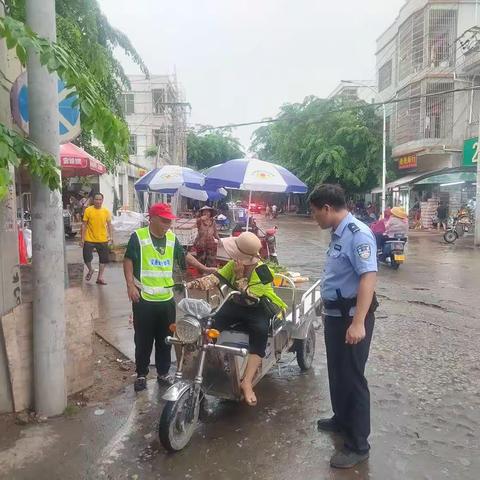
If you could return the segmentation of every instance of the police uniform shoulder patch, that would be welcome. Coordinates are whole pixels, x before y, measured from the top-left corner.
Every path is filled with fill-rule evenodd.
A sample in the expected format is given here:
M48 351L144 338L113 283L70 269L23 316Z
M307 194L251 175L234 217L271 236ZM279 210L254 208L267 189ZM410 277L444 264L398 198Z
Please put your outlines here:
M364 260L368 260L370 258L371 254L371 246L367 243L363 244L361 244L356 247L356 251L359 257Z
M352 222L347 225L348 229L353 233L358 233L356 232L360 231L360 227L354 223Z

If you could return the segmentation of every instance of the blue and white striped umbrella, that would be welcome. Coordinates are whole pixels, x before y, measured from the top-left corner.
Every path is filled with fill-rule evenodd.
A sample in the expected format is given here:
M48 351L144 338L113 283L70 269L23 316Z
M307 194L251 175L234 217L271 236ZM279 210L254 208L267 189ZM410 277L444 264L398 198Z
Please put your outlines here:
M217 189L206 190L204 186L205 176L201 173L189 168L175 165L168 165L163 167L154 169L147 173L135 183L135 190L138 192L151 192L167 194L175 194L201 201L215 201L224 197L228 194L223 188Z
M293 174L283 167L272 163L253 158L245 158L231 160L219 165L212 167L205 172L206 176L205 187L208 191L224 187L249 191L273 192L278 193L306 193L308 189L306 185Z
M192 169L175 165L168 165L152 170L146 174L135 183L135 190L142 192L154 192L168 194L175 194L182 187L202 189L205 181L204 175Z

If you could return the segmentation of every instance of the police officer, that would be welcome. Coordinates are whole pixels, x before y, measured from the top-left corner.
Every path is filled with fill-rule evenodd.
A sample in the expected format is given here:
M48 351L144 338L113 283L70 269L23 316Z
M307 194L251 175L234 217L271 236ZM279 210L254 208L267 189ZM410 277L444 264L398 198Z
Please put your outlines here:
M375 238L369 228L348 212L343 189L339 185L324 184L317 187L309 197L313 217L322 229L331 229L331 241L328 248L322 285L322 295L325 311L325 339L330 390L333 418L318 420L318 430L343 433L345 440L344 449L335 453L329 462L333 468L350 468L368 459L370 446L367 439L370 433L370 399L368 385L364 373L374 326L374 314L377 304L374 291L376 282L377 263Z

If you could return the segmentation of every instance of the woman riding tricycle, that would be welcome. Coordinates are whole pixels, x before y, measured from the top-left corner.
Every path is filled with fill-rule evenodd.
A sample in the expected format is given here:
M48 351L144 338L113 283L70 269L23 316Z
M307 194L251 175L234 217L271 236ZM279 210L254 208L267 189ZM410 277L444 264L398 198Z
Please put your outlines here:
M175 345L178 362L175 383L162 397L166 401L159 424L160 441L167 450L176 451L183 449L190 440L198 421L201 404L206 394L225 399L238 400L244 399L248 405L255 406L258 401L253 387L279 362L284 353L295 352L301 370L307 370L312 366L315 350L315 331L312 324L321 303L319 282L312 286L299 300L293 282L284 276L283 280L292 288L274 290L272 285L273 275L267 266L259 259L260 241L252 232L246 232L237 237L222 239L223 246L231 260L216 273L186 284L185 298L178 303L184 315L172 327L174 335L166 339L167 343ZM210 291L217 286L223 295L226 288L232 289L215 310L204 300L188 298L188 288Z

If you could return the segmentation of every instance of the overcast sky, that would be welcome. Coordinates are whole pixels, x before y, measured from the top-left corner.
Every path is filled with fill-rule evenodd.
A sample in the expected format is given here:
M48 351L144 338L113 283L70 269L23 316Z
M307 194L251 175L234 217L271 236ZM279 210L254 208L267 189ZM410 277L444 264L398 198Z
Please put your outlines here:
M218 125L254 121L275 115L282 103L302 101L306 95L327 96L341 79L371 80L375 78L375 40L394 20L404 0L206 0L99 0L101 7L112 24L127 34L153 74L172 73L176 70L179 81L186 91L187 99L192 105L192 113L188 123ZM233 131L245 147L249 147L252 128L243 127ZM131 63L122 58L127 73L139 73Z

